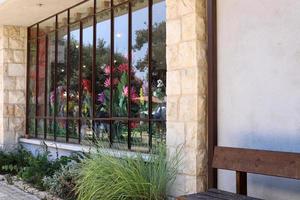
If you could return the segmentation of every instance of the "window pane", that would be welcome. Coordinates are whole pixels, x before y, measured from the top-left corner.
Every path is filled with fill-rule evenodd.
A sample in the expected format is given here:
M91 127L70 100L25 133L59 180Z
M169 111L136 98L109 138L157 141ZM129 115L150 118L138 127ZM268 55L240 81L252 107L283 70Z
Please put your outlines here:
M89 120L85 119L81 121L81 131L80 129L81 137L80 135L82 143L88 143L88 144L92 141L93 137L92 120Z
M109 142L110 125L110 123L109 122L95 121L94 122L94 132L95 136L99 142L100 142L102 146L103 145L107 146Z
M148 76L149 72L148 67L148 53L149 49L148 27L148 13L147 0L138 1L133 1L132 26L132 65L131 90L131 116L136 117L144 118L148 117L148 101L149 97L148 92Z
M153 110L152 114L154 119L159 119L166 120L166 25L165 21L166 17L166 8L165 1L155 1L153 7L153 27L152 38L153 36L152 43L152 82L151 84L153 97L152 98L153 105L152 106Z
M45 128L44 130L45 127L45 123L44 125L45 120L43 119L37 119L37 137L41 139L44 139Z
M106 16L110 16L110 11L101 13L97 17L97 34L96 65L96 73L95 77L96 81L95 90L96 102L95 109L95 116L103 118L109 116L110 102L110 88L106 85L110 83L110 57L111 49L110 44L111 36L110 38L111 30L111 20Z
M82 93L81 101L82 111L82 117L91 117L92 115L92 107L93 103L92 98L92 74L93 52L93 22L92 18L90 18L84 22L83 26L83 30L82 34L83 34L82 55L82 64L81 68L82 74L82 87L81 85Z
M39 33L40 37L42 35L48 34L46 33L53 32L55 30L56 26L56 17L51 17L51 18L39 24Z
M113 97L112 101L113 105L113 116L121 116L123 117L128 115L127 109L128 107L128 5L123 5L115 8L115 17L114 50L114 57L113 80L111 81L110 78L104 86L110 86L112 81Z
M149 123L145 121L132 121L131 123L130 121L131 135L131 149L134 150L145 152L148 152L149 150L149 132L148 134L149 128Z
M124 2L129 1L127 0L115 0L113 1L115 6L116 5L117 5Z
M111 1L109 0L97 0L96 5L97 3L97 8L96 12L99 12L106 9L110 7L111 3Z
M76 24L70 27L70 53L69 51L70 57L70 74L69 99L69 116L76 117L80 116L79 115L79 84L78 86L79 80L79 54L80 48L79 50L80 37L79 24Z
M35 117L36 105L36 55L37 57L36 50L36 41L32 41L29 43L30 47L29 66L28 79L29 77L28 84L28 117Z
M35 136L35 119L28 119L28 123L27 126L28 130L28 134L31 136Z
M54 105L55 101L54 92L54 79L55 61L55 34L54 32L48 35L48 47L47 72L47 114L49 116L53 116L54 112Z
M53 120L47 120L47 125L46 123L47 130L47 134L46 139L50 140L54 140L54 125Z
M158 149L159 145L165 144L166 140L166 122L153 122L151 126L152 132L152 148L153 150Z
M66 142L66 120L56 120L54 125L55 131L56 141L62 142Z
M64 27L67 26L68 22L68 12L66 12L68 11L64 12L58 15L58 28Z
M58 46L56 72L56 83L57 81L56 88L56 102L57 116L66 116L66 112L67 94L66 89L67 89L66 85L67 79L66 73L67 55L67 28L63 28L58 30Z
M79 133L79 125L77 120L69 120L68 123L68 129L69 139L69 143L78 143Z
M128 149L128 142L127 144L128 138L128 124L127 122L115 121L114 123L113 121L111 133L112 135L113 145L115 148L124 149Z
M46 37L41 37L43 38L38 39L38 77L37 97L38 95L37 102L37 116L44 116L45 114L45 86L46 58Z
M93 14L94 1L93 0L89 0L84 3L80 4L80 5L75 7L70 10L70 21L71 23L77 21Z

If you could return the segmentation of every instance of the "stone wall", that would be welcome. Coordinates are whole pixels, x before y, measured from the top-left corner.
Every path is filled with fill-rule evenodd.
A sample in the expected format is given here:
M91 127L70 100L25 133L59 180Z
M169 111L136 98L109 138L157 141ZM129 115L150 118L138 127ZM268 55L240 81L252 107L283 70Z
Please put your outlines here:
M26 88L26 59L27 37L27 28L23 27L9 26L0 26L0 145L6 147L16 144L19 135L24 135L25 129L25 110L26 100L25 96Z
M207 188L207 119L206 115L207 109L207 68L206 51L207 47L206 28L206 0L167 0L167 94L168 98L167 103L167 141L168 149L172 152L180 145L183 149L183 159L179 174L171 191L171 195L174 196L202 191Z

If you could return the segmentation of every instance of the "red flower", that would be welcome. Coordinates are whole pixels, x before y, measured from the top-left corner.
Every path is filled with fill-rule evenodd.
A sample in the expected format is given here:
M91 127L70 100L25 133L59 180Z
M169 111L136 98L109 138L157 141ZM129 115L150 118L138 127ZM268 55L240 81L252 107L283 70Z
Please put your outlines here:
M91 87L90 80L86 79L83 79L82 82L82 86L84 91L85 90L89 92L91 92Z
M133 129L137 128L138 127L138 123L136 122L130 122L130 128Z
M129 69L129 67L127 63L119 65L118 69L120 73L124 73L122 72L128 73Z
M111 66L107 65L106 64L104 71L106 75L110 75L111 71ZM115 71L113 68L113 73Z
M136 93L135 89L132 87L131 88L131 89L130 93L131 91L130 97L131 95L131 99L135 104L138 100L138 95ZM123 89L123 95L126 97L128 97L128 86L125 86Z

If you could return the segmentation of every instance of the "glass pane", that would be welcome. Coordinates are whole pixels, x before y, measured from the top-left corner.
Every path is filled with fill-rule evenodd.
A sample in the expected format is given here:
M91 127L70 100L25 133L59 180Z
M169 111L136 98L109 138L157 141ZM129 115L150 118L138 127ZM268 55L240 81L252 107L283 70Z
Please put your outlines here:
M81 101L82 111L82 117L91 117L92 115L92 107L93 103L92 98L92 79L93 47L93 22L92 18L90 18L84 22L83 26L83 30L82 35L83 33L82 56L82 64L81 68L82 74L82 87L81 85L82 93Z
M78 141L79 135L79 125L77 120L69 120L68 123L68 129L69 139L69 143L78 143L79 139Z
M93 135L92 120L88 120L86 119L81 121L81 127L80 131L81 135L81 140L83 144L90 144L93 139Z
M115 0L113 1L114 5L117 5L127 1L129 0Z
M47 131L47 137L45 137L49 140L53 140L54 138L54 125L53 120L47 120L47 125L46 123Z
M44 139L45 127L45 122L44 124L45 120L43 119L37 119L37 137L41 139Z
M80 37L79 24L76 24L70 27L70 53L69 51L70 57L70 74L69 99L69 116L76 117L80 116L79 115L79 84L78 86L79 80L79 55L80 47L79 49Z
M165 1L157 1L153 6L153 16L152 49L152 82L151 84L153 97L152 98L153 105L152 106L153 110L152 114L154 119L159 119L166 120L166 20L166 6Z
M133 117L148 118L148 102L149 97L148 90L148 76L149 72L148 67L148 52L149 48L148 27L148 9L146 0L134 1L132 17L132 65L131 90L131 114Z
M36 25L30 28L30 34L29 32L30 36L29 34L30 38L28 39L32 39L36 38L37 34L37 26Z
M66 142L66 120L56 120L54 125L56 138L56 141L62 142Z
M132 121L131 123L130 121L131 133L131 149L134 150L145 152L148 152L149 150L149 133L148 135L149 127L149 123L145 121Z
M54 112L55 97L54 96L54 79L55 61L55 34L54 32L48 35L48 47L47 72L47 114L49 116L53 116Z
M37 97L38 95L37 102L37 116L44 116L45 114L45 84L46 66L46 37L41 37L43 38L38 39L38 51L39 49L38 58L38 77Z
M57 81L56 90L56 102L57 116L66 116L67 91L66 93L67 87L66 83L67 81L66 67L67 63L67 28L63 28L58 31L58 49L57 56L56 77L56 83Z
M54 31L56 27L56 17L53 17L39 24L39 35L43 35L50 32Z
M128 149L128 142L127 144L128 138L128 123L126 122L116 121L112 124L112 128L111 132L112 136L113 144L114 147L120 149Z
M152 122L151 129L152 127L152 149L155 151L159 146L159 145L167 143L166 142L166 122Z
M98 142L100 142L101 145L105 145L106 146L109 142L110 125L110 123L108 122L94 121L94 133L96 138Z
M68 25L68 12L66 12L68 11L64 12L58 15L58 27L60 28Z
M127 109L128 105L128 70L129 72L128 63L128 6L123 5L115 8L115 21L114 50L114 58L113 80L104 84L109 87L112 81L113 97L112 101L113 105L113 116L121 116L123 117L128 115Z
M110 7L111 3L111 1L109 0L97 0L96 5L97 3L97 8L96 12L99 12L106 9Z
M32 137L36 136L35 135L35 119L28 119L28 126L27 124L28 130L28 134Z
M80 4L81 5L75 7L70 10L70 22L80 21L79 20L91 15L93 15L94 2L93 0L89 0L84 3Z
M110 38L111 30L111 21L109 17L107 20L106 16L110 16L109 10L106 14L98 15L97 18L97 40L96 59L96 73L95 77L96 81L95 88L96 103L95 108L95 116L103 118L108 117L109 113L110 105L110 89L109 85L110 81L110 53L111 49L110 44L111 36Z
M28 78L29 79L28 82L28 117L35 117L36 107L36 55L37 57L36 50L36 41L31 41L29 45L30 45L29 67Z

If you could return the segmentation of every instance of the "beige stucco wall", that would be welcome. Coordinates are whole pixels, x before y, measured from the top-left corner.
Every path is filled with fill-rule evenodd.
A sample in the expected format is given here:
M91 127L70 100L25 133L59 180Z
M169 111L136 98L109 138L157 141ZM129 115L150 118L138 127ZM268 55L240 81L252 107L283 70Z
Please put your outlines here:
M300 152L300 33L300 0L218 0L218 103L218 109L219 145L285 151ZM248 175L248 191L251 196L274 200L300 200L300 181L254 175ZM235 174L222 172L219 176L219 188L231 191L235 190Z
M206 116L207 104L207 73L206 50L207 46L206 27L206 0L167 0L167 98L167 143L168 149L172 152L181 145L183 158L179 173L170 194L174 196L202 191L207 188L207 120Z
M17 139L19 135L23 135L25 131L25 108L26 100L25 102L26 78L26 59L27 37L27 28L23 27L9 26L0 26L0 146L9 147L17 143Z

